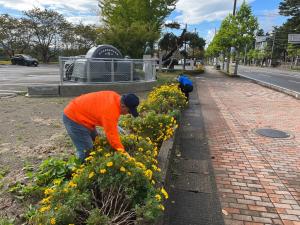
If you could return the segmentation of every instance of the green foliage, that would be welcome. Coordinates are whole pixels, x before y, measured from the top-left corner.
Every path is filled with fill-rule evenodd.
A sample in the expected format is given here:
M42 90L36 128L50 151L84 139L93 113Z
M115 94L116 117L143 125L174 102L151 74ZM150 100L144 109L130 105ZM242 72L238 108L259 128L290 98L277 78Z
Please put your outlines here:
M127 153L116 152L109 144L104 136L98 136L94 143L94 148L86 159L84 164L78 164L73 161L66 161L55 159L50 159L43 162L34 176L36 185L44 191L44 198L40 200L38 208L29 210L27 217L30 225L41 224L45 225L54 224L66 225L73 224L79 225L88 224L121 224L126 221L134 221L138 223L148 223L153 224L159 217L164 209L162 203L169 196L161 186L160 170L157 159L159 142L168 138L174 133L177 125L172 114L158 115L154 112L143 110L140 115L145 119L123 117L124 126L131 134L120 136ZM174 108L180 109L185 106L186 102L179 89L172 84L169 88L165 86L154 90L148 97L153 99L164 96L173 104L172 110L167 111L174 114ZM171 95L181 101L182 105L173 101ZM155 135L153 131L158 129L162 132Z
M72 169L76 167L79 163L79 161L74 157L70 157L68 161L60 160L62 159L51 158L47 159L42 162L34 176L34 181L37 185L46 187L50 184L55 180L63 180L68 177L70 177Z
M106 217L108 216L102 214L100 210L97 208L91 211L89 216L86 222L87 224L88 225L106 225L110 223L110 221L109 217Z
M235 55L236 59L236 71L238 65L240 53L244 50L246 46L251 46L255 39L256 30L258 29L258 25L257 18L253 16L251 8L248 4L244 1L239 10L237 11L236 16L228 15L222 22L220 29L208 47L206 57L218 57L222 54L224 59L226 55L229 61L230 55L230 48L235 46L236 51Z
M24 12L27 22L28 20L28 25L27 29L31 30L33 35L32 39L38 47L41 54L42 59L45 63L49 61L53 54L50 50L50 46L55 46L57 37L61 37L61 35L65 32L65 28L68 24L65 19L62 15L55 11L46 9L44 10L37 8L35 8Z
M281 3L280 1L279 10L280 15L296 17L300 17L300 6L299 8L300 3L299 0L283 0Z
M100 0L99 5L101 9L101 14L104 25L102 30L103 40L106 43L111 44L119 49L124 55L128 55L134 58L140 58L142 55L148 41L152 47L154 43L159 37L161 29L165 18L174 10L175 6L176 0L169 0L165 1L161 0L152 1L144 0L131 0L127 1L117 0Z
M11 219L5 217L1 217L0 215L0 225L14 225L14 221L15 220Z

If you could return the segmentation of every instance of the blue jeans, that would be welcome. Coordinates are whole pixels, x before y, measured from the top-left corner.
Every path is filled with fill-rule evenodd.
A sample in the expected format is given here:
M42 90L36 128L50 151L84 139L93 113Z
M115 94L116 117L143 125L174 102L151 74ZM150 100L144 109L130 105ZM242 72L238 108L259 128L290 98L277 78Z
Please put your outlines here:
M70 119L64 114L63 115L63 122L68 133L72 141L76 148L77 152L77 156L82 162L87 157L91 149L93 149L93 143L95 139L96 136L98 135L96 129L92 130L90 130L82 125L79 124L75 122Z

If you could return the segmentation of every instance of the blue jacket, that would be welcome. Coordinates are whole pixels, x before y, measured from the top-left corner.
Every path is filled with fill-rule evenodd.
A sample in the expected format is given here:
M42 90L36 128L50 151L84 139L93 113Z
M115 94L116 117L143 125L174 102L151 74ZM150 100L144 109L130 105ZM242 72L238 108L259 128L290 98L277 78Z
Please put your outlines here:
M184 85L193 86L193 84L191 80L186 76L182 75L181 74L178 78L178 81L181 85L186 86Z

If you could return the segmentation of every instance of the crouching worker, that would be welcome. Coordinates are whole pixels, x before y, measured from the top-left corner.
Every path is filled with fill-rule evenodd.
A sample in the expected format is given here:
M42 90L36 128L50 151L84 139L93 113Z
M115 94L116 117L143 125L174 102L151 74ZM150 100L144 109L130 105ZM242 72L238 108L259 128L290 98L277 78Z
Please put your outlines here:
M82 95L74 99L65 107L63 115L63 122L68 133L76 148L78 157L82 162L88 156L89 152L93 147L93 143L97 135L96 126L103 127L107 139L109 143L116 151L125 152L124 146L122 145L118 131L118 122L120 115L131 114L135 117L138 117L137 107L139 104L139 98L134 94L126 94L121 96L115 92L111 91L100 91Z
M193 84L191 80L186 76L182 74L178 76L177 80L179 83L179 87L181 90L185 95L187 99L188 102L189 100L189 93L193 91Z

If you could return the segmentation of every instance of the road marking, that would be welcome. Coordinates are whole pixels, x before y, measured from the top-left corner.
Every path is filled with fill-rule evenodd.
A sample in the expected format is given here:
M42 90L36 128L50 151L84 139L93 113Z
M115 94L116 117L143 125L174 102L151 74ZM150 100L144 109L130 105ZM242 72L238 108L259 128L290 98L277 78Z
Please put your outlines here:
M57 85L59 84L58 81L54 81L58 83L17 83L3 84L0 83L0 86L17 86L32 85Z
M24 93L24 91L15 90L1 89L0 88L0 93L3 92L7 92L20 93Z

